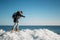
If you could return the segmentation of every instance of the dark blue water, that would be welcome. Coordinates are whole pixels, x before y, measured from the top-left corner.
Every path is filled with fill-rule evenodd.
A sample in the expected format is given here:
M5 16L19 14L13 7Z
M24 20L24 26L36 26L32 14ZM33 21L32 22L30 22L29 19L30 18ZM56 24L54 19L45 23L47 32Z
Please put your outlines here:
M56 33L60 34L60 26L19 26L19 28L20 30L25 29L32 29L30 30L39 29L48 29ZM6 31L10 31L13 26L0 26L0 29L2 29Z

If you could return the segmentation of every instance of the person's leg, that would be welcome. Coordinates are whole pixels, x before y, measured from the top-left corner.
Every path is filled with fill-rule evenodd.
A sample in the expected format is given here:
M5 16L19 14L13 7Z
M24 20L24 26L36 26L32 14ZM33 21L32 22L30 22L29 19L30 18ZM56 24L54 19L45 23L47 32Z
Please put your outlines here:
M14 28L15 30L17 23L14 23L13 29Z
M16 26L16 31L19 31L19 27L18 22Z
M16 28L17 23L14 23L14 24L11 31L14 32L15 26Z

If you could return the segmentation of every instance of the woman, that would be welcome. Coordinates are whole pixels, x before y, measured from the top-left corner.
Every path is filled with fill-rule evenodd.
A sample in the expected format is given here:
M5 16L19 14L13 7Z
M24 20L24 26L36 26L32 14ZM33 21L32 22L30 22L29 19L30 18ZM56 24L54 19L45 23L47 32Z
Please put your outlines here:
M22 11L18 11L12 15L13 21L14 21L14 25L11 31L14 32L15 27L17 32L19 27L18 25L19 21L17 20L22 17L26 17L22 15L24 13Z

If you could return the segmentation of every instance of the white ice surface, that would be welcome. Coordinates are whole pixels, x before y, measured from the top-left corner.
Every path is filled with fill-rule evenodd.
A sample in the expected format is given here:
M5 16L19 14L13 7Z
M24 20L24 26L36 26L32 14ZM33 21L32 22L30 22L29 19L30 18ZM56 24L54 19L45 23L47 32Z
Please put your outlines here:
M47 29L37 29L33 30L27 29L21 30L18 32L14 31L12 34L11 31L5 32L5 31L1 29L0 32L0 40L60 40L60 34L59 36L56 32L55 34L54 32Z

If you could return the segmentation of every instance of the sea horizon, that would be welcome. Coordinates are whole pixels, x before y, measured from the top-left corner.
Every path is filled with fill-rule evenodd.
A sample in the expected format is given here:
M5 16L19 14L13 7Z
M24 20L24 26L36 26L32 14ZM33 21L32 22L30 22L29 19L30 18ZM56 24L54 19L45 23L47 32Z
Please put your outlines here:
M60 26L60 25L18 25L21 26ZM12 25L0 25L1 26L14 26Z

